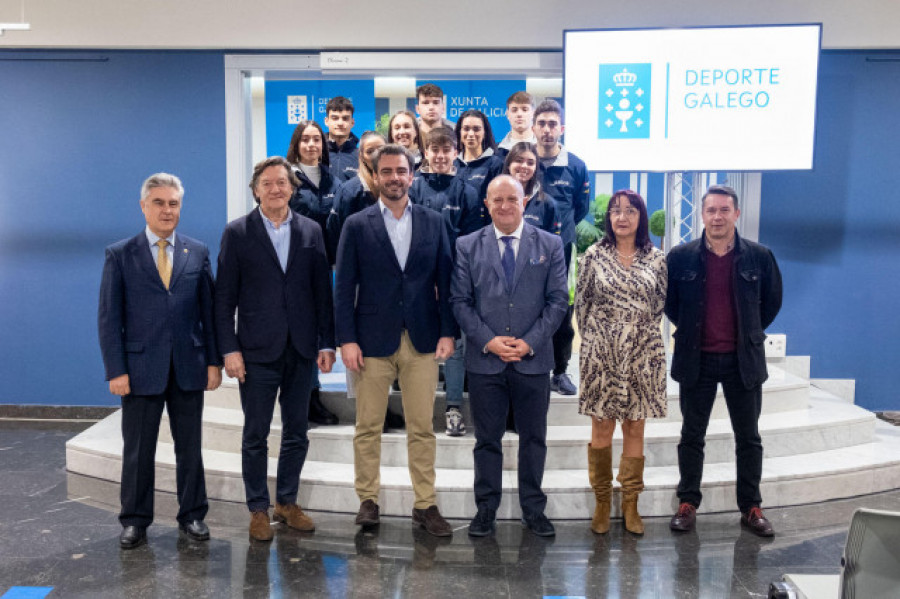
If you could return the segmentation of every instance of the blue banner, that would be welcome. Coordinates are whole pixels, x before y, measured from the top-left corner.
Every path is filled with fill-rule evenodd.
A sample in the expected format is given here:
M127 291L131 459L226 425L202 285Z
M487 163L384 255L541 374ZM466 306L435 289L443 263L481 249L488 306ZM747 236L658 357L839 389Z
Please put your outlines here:
M442 81L426 80L417 81L417 87L425 83L433 83L439 86L445 95L446 118L455 123L463 112L470 109L476 109L482 111L488 118L496 141L498 142L511 130L506 115L506 101L514 92L526 90L526 80L446 80Z
M266 146L268 155L284 156L287 152L292 134L297 124L303 120L314 120L327 130L324 124L326 104L331 98L340 95L348 98L353 102L355 124L352 131L358 136L367 130L374 129L375 115L374 80L321 80L266 81L265 87L266 109Z

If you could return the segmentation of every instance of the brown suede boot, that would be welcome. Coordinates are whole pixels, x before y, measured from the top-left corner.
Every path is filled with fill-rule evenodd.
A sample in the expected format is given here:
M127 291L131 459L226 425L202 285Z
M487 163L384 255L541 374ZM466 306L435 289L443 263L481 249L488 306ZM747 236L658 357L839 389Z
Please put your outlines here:
M592 447L589 442L588 447L589 480L595 495L596 505L590 528L594 533L601 534L608 533L610 526L610 514L612 487L612 470L611 447L597 448Z
M638 496L644 487L643 481L644 457L637 458L622 456L620 463L619 472L617 478L622 488L622 511L625 529L635 535L644 535L644 526L637 508L638 504Z

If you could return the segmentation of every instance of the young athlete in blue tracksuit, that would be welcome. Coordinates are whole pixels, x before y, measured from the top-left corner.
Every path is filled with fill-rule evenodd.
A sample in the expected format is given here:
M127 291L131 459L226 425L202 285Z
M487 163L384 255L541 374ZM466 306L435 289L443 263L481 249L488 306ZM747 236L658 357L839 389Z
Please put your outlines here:
M485 197L488 184L503 171L503 159L496 155L496 145L489 121L485 115L479 110L471 109L462 113L456 125L457 146L462 152L455 161L457 174L477 191L479 201L483 202ZM488 218L486 209L484 209L484 218L486 222Z
M575 225L587 215L590 203L590 185L588 172L585 163L576 156L565 149L560 142L564 130L562 109L558 103L552 100L544 100L534 111L534 131L537 141L540 180L543 191L555 201L561 223L561 233L567 269L570 263L572 251L576 241ZM572 305L554 336L554 358L555 364L551 381L551 390L567 395L576 395L577 389L566 373L571 355L574 332L571 315Z
M324 132L319 124L313 121L306 120L299 123L293 133L286 156L299 182L290 200L290 206L292 210L317 222L324 229L325 222L331 210L337 184L329 169L329 155ZM338 423L338 418L320 402L320 386L317 367L313 365L313 386L310 396L308 420L318 424L333 425Z
M486 224L482 217L481 203L478 198L476 190L465 182L455 170L456 142L453 131L440 127L431 130L427 137L425 152L425 164L416 175L409 191L410 201L425 206L442 213L447 223L451 244L455 245L456 238L478 230Z
M537 151L533 143L526 142L518 142L509 147L502 174L508 174L512 176L522 185L525 199L525 208L523 217L526 222L553 234L560 235L561 227L555 201L544 193L540 184L537 167Z
M326 115L324 122L328 130L327 144L330 157L330 164L332 172L339 184L356 176L358 169L358 139L352 131L354 124L354 106L350 100L342 96L337 96L330 99L326 105Z
M471 233L483 227L486 223L483 218L482 204L474 188L467 184L454 167L457 155L457 146L454 130L438 127L431 130L426 137L424 165L417 174L409 191L409 198L414 203L429 207L439 212L444 216L452 246L455 246L457 237ZM454 354L445 362L446 402L446 434L450 436L460 436L465 434L465 425L461 410L465 377L464 354L464 341L461 337L456 341Z

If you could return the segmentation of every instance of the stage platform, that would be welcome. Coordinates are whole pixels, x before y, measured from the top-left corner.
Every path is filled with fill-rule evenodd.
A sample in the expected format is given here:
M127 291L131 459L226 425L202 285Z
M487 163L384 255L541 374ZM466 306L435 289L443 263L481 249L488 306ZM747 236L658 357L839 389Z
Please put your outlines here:
M774 359L764 390L763 412L760 423L765 453L761 490L765 508L813 503L900 488L900 431L852 402L852 381L810 381L807 358ZM310 452L301 477L300 505L313 510L355 513L359 503L353 488L353 404L344 391L344 372L339 371L322 377L324 403L341 417L341 425L310 429ZM544 486L548 496L547 514L554 519L584 519L592 512L594 503L586 471L586 445L590 437L590 421L577 413L578 398L552 394L549 414L548 449ZM244 501L240 453L242 416L236 382L227 379L220 389L206 395L203 442L207 487L211 499L240 503ZM676 383L668 381L668 418L647 422L645 489L639 500L642 515L665 516L677 509L677 445L681 426ZM437 433L436 482L439 507L448 518L468 518L474 513L472 449L475 437L450 438L443 433L444 396L439 393L435 403L435 429ZM718 398L709 429L701 513L735 511L734 444L723 399ZM76 436L66 444L67 471L117 484L120 476L122 447L119 411ZM383 436L380 508L384 515L408 516L413 506L413 492L406 465L406 437L404 431L392 431ZM504 439L504 499L497 517L511 519L521 516L515 494L517 435L508 432ZM157 491L175 491L174 453L167 423L163 422L157 454ZM281 426L276 414L270 437L270 486L273 482ZM614 442L614 467L618 461L622 439L618 430ZM619 516L619 494L616 486L613 513ZM391 404L399 407L399 394L395 394Z

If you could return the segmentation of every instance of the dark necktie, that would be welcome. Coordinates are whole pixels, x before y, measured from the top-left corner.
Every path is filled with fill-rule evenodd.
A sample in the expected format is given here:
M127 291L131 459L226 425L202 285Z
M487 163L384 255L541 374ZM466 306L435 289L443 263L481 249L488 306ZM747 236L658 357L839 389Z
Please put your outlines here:
M505 245L504 251L501 260L506 280L507 288L510 292L512 290L515 271L515 255L512 243L515 238L512 236L502 236L501 239Z

